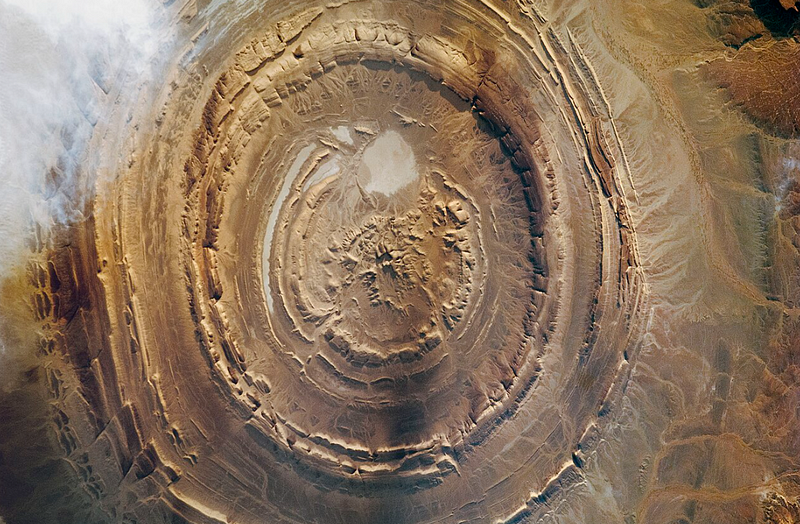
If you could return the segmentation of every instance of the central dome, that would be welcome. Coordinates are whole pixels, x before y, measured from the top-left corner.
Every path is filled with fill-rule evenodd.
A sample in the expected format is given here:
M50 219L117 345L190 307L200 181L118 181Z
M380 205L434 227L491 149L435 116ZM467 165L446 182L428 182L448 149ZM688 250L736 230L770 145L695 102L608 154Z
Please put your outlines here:
M287 196L277 235L269 230L265 239L264 268L272 267L287 259L292 262L278 274L264 274L266 292L271 296L274 289L291 324L285 332L297 331L306 343L328 345L357 368L417 360L444 341L475 302L471 297L476 273L481 277L475 253L480 252L479 212L470 199L455 189L457 183L435 169L420 176L412 149L402 137L403 132L391 130L379 134L363 129L353 139L344 126L344 143L331 142L325 133L318 137L318 155L310 155L305 169L286 176L297 175Z

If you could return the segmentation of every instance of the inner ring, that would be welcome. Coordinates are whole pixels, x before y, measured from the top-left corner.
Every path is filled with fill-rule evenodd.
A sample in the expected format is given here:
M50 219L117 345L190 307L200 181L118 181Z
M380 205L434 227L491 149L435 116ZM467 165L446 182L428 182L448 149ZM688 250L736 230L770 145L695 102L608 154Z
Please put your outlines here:
M357 130L342 125L330 130L334 138L329 147L305 146L292 164L284 183L292 189L279 195L272 212L284 226L275 232L269 226L264 244L265 274L270 266L268 258L289 262L280 274L263 275L269 304L273 304L271 280L277 279L276 296L292 326L306 343L335 350L356 367L374 367L419 359L446 340L473 309L475 288L481 288L480 237L480 213L470 197L448 175L436 170L421 172L412 149L403 137L402 129L381 131L362 127Z
M459 450L487 438L497 417L511 412L539 374L535 323L544 293L540 255L541 215L531 186L534 174L509 129L485 119L476 105L431 76L408 65L371 60L338 60L336 66L317 75L298 71L269 87L254 80L255 90L268 105L268 117L253 133L234 175L252 176L250 186L231 180L263 208L257 231L263 235L257 244L263 308L254 302L250 285L238 289L246 297L242 328L253 336L233 345L242 349L242 380L236 384L255 416L247 423L256 441L302 456L336 478L350 479L341 465L372 482L390 483L392 471L436 482L454 469ZM235 206L226 220L256 232L246 206ZM315 79L291 95L282 88L309 76ZM244 267L235 270L238 283L247 283L253 275ZM248 95L241 111L247 111L260 100Z

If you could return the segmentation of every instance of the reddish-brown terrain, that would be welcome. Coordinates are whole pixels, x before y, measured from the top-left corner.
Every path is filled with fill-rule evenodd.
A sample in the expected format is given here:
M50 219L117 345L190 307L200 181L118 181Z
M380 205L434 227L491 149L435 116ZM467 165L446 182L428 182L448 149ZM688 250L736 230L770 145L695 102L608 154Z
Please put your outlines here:
M101 53L63 77L91 87L71 92L80 124L56 126L53 159L39 184L44 202L64 202L70 214L48 220L31 211L12 233L26 240L2 266L0 429L0 517L13 523L479 523L800 523L800 13L790 0L426 1L273 1L219 2L175 0L151 5L153 57L142 74L131 73L132 54ZM11 73L25 69L5 53L0 63ZM62 38L54 57L70 47Z

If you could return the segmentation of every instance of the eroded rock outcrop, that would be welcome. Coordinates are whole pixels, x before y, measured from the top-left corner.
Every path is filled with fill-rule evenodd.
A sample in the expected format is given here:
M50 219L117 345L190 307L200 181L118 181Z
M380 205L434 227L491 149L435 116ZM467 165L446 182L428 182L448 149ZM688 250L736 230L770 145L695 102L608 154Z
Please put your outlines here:
M180 41L161 86L124 105L109 86L90 147L97 156L120 159L111 175L85 173L96 189L81 221L34 245L37 254L25 273L37 330L37 364L30 366L23 395L0 397L0 412L20 423L0 433L0 484L20 486L0 500L11 522L362 523L387 522L794 522L798 497L798 240L796 122L798 104L792 94L793 40L786 36L750 37L774 24L745 3L508 3L466 0L450 2L309 2L163 5L164 20ZM22 435L43 443L9 460ZM683 44L672 37L675 19L691 20ZM20 457L38 457L28 469Z

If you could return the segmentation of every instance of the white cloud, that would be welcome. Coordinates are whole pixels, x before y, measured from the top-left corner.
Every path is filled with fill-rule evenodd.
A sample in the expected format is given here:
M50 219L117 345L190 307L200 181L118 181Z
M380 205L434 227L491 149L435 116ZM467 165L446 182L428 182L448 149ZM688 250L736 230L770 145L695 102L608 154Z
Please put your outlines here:
M157 52L159 40L154 19L158 2L142 0L0 0L0 170L0 280L5 281L18 273L32 254L27 244L36 223L46 235L54 224L67 224L82 217L82 208L91 196L77 184L79 170L86 174L94 173L93 166L87 163L86 147L98 118L102 118L103 94L113 86L124 100L125 94L135 95L139 84L146 78ZM0 356L7 360L14 354L23 353L20 337L9 333L22 312L8 310L15 305L0 301ZM0 359L0 382L5 383L10 365ZM57 183L53 183L52 171L57 173Z

